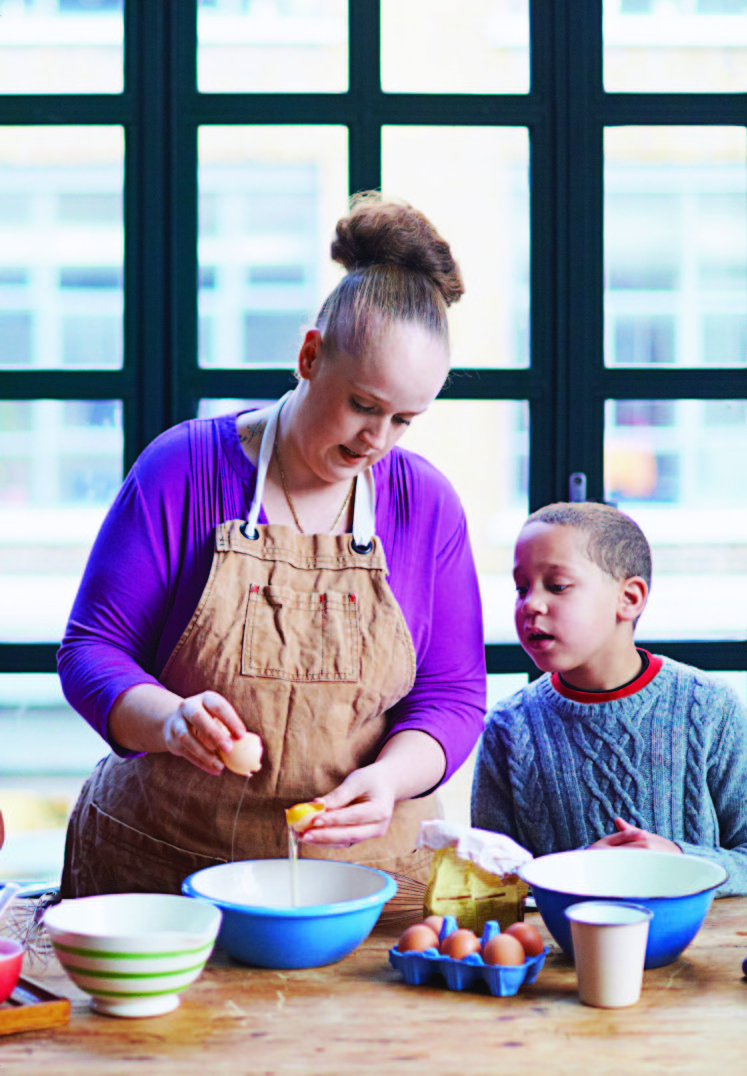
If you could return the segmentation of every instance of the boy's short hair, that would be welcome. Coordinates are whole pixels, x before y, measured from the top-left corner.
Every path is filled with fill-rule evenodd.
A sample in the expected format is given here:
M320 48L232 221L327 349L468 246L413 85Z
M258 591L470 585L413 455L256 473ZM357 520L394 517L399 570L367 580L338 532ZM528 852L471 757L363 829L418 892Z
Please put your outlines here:
M549 525L571 526L588 534L587 555L593 563L618 581L636 576L642 576L650 590L651 583L652 563L650 546L640 527L633 519L609 505L592 502L560 502L545 506L530 515L524 525L537 522Z

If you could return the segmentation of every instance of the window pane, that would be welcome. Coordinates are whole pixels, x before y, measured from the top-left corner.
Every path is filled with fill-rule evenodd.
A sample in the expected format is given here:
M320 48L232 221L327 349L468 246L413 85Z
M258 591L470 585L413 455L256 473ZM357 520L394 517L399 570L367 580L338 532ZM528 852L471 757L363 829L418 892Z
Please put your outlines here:
M347 0L199 0L198 19L198 84L200 92L243 93L260 93L345 92L348 88L348 17Z
M604 85L608 92L742 92L747 90L747 0L604 0Z
M305 327L312 325L324 297L339 281L341 270L330 260L329 251L336 221L347 212L347 130L341 127L218 126L200 128L200 365L205 367L294 366Z
M0 0L0 94L85 93L120 93L123 89L123 0L12 0Z
M385 92L448 93L526 93L529 89L529 21L528 0L470 0L468 4L456 5L450 0L381 0L381 61L382 87Z
M514 542L528 511L528 408L525 401L480 401L436 400L427 411L413 422L402 439L402 446L426 457L451 481L464 505L481 588L486 642L517 642L513 621L514 589L512 575ZM479 454L473 449L476 444L480 446Z
M738 695L743 703L747 703L747 672L739 671L717 671L710 674L725 681Z
M106 511L122 481L123 454L121 401L115 400L31 400L23 401L0 401L0 642L54 642L61 639L89 551Z
M653 550L654 576L650 600L639 629L641 639L747 639L747 487L743 476L747 447L747 400L681 400L607 400L605 440L605 497L631 515L645 531ZM729 592L729 602L719 601L716 596Z
M60 778L55 783L59 789L68 785L76 790L81 780L109 750L107 744L69 705L64 698L59 679L55 674L0 674L0 725L3 749L0 759L0 775L3 785L22 782L26 787L36 783L37 778Z
M0 367L46 368L122 368L123 167L124 141L121 127L40 127L0 127Z
M744 127L620 127L606 130L605 211L605 361L608 366L747 366L747 137Z
M529 365L529 242L528 133L522 128L385 127L382 134L383 186L387 194L407 199L429 217L450 245L462 271L466 290L465 297L450 310L453 366L458 367L525 367Z
M52 674L0 674L0 803L6 834L0 861L0 880L10 879L57 885L62 869L67 819L85 779L98 761L108 753L108 747L83 719L73 711L64 699L58 677Z

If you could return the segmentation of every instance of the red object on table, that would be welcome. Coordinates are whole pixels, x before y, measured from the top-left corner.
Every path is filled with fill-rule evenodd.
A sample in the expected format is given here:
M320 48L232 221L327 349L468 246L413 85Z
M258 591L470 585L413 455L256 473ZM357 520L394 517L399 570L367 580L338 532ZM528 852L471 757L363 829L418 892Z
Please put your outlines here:
M0 938L0 1003L6 1001L13 992L19 980L24 951L22 945L12 939Z

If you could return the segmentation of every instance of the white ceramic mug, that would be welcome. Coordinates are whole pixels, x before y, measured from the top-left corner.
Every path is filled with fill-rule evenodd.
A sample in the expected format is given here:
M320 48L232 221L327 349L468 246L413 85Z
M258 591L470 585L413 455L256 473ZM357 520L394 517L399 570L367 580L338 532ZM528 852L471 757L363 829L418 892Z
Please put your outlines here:
M640 996L649 925L654 913L638 904L598 900L574 904L565 909L565 915L570 920L580 1001L590 1006L606 1008L627 1007L636 1003Z

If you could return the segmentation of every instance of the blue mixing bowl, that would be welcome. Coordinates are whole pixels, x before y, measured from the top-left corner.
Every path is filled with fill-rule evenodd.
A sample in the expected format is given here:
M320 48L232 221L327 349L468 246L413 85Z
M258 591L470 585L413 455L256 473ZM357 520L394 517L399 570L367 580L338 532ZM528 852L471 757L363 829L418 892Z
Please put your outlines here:
M647 944L645 968L654 968L671 964L693 939L702 925L717 889L727 880L728 874L721 866L700 857L631 849L598 849L556 853L537 858L520 869L519 874L531 887L540 914L556 941L569 956L573 955L570 924L564 914L565 909L575 903L590 900L621 901L642 905L653 912Z
M223 919L218 941L233 957L247 964L278 969L317 967L337 962L357 947L369 934L378 919L384 904L394 896L397 886L393 878L381 871L351 863L328 860L302 859L297 862L298 906L292 906L290 868L288 859L268 859L230 863L204 869L189 876L182 884L182 891L188 896L209 901L222 910Z

